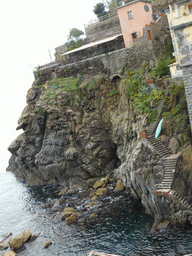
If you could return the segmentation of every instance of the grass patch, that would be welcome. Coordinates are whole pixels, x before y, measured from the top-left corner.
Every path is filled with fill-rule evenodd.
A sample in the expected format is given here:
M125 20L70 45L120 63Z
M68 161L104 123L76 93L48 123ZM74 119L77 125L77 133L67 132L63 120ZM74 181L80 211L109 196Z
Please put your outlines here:
M108 95L110 97L115 96L113 95L118 95L120 93L118 91L113 89L113 91L112 89Z
M82 81L81 79L72 77L68 77L66 78L59 78L51 80L46 83L46 87L45 94L43 99L49 101L58 99L59 94L60 95L62 96L64 95L67 101L67 104L70 105L72 101L74 104L75 99L74 94L76 94L80 96L81 98L81 89L78 87L81 85Z

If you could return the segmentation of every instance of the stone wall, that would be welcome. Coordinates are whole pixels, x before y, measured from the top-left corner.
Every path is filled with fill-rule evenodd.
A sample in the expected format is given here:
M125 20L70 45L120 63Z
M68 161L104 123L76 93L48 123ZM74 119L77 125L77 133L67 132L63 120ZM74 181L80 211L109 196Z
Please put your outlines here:
M55 57L56 59L60 57L62 53L63 54L66 52L67 48L65 44L60 46L59 46L55 48Z
M156 64L156 58L158 55L161 48L166 45L167 37L171 37L168 30L168 24L166 16L162 16L157 22L147 26L144 29L144 35L140 37L133 40L133 46L128 48L124 48L116 51L108 52L107 51L103 54L96 56L89 57L84 60L77 61L71 64L61 63L56 66L52 66L43 68L36 71L33 73L38 73L40 70L38 84L41 84L55 76L59 77L76 76L80 73L91 75L94 75L100 73L109 74L107 75L112 76L115 74L119 74L125 67L125 66L131 69L138 69L145 60L148 63L150 67L154 67ZM148 33L150 29L153 40L149 42ZM95 51L93 47L89 48L90 52ZM106 49L110 50L109 49L106 44ZM82 54L78 52L79 56Z
M191 127L192 130L192 65L190 65L188 66L182 67L183 75L183 79L185 87L185 91L186 97L188 108L189 116Z
M138 69L145 60L151 67L154 67L156 62L156 57L153 51L153 45L151 41L148 41L145 45L145 47L140 47L143 45L138 43L133 46L129 48L124 48L119 50L80 61L71 64L63 65L61 64L54 67L49 67L38 70L34 72L38 78L37 84L40 85L53 78L54 76L59 77L65 77L72 76L76 77L80 73L91 75L95 75L101 73L107 74L112 77L115 74L120 74L123 69L124 69L126 65L129 69ZM142 40L142 38L139 39Z
M88 43L113 36L118 34L122 34L119 20L118 15L116 16L108 19L104 21L95 23L85 28L86 39L86 43Z

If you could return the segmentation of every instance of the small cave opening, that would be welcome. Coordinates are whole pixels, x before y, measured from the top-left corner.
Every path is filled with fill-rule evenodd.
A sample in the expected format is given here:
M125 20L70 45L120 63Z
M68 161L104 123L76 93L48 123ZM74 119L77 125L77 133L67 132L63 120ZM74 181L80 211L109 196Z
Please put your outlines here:
M118 85L120 83L121 79L122 79L120 75L114 75L112 79L113 80L111 80L114 85Z
M115 162L114 167L117 168L121 165L121 161L118 157L117 152L117 146L114 142L114 161L115 159L114 164Z

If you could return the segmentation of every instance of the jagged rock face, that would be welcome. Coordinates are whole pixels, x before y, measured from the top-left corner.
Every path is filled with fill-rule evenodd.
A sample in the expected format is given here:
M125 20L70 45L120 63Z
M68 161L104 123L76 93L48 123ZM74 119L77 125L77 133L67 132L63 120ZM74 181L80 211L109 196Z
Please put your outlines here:
M94 90L86 90L82 88L83 97L86 102L85 106L81 106L83 100L76 101L77 106L67 105L66 98L59 95L58 101L47 102L48 100L43 99L46 92L46 85L40 89L32 88L28 91L27 98L27 104L18 122L18 129L23 128L24 132L9 146L9 150L12 154L9 164L8 170L14 172L17 176L26 181L31 185L37 185L59 183L69 186L74 184L81 185L90 185L98 178L110 173L123 161L130 141L137 137L137 133L146 123L146 119L141 116L136 118L134 114L130 109L128 104L128 100L123 86L115 83L111 83L106 77L103 77L98 88ZM118 88L119 94L112 96L108 96L110 91Z
M133 141L129 148L129 149L126 155L126 159L122 165L116 170L116 174L118 178L122 179L126 187L130 187L132 193L136 198L141 199L147 213L154 217L159 213L159 209L157 208L157 204L154 203L157 198L154 193L156 189L156 184L161 182L163 179L164 171L164 167L159 155L155 152L153 148L150 148L146 141Z
M7 170L14 172L16 176L22 179L31 185L40 185L58 183L62 184L68 187L75 185L82 186L91 186L97 180L115 171L116 178L122 180L126 188L129 188L134 196L140 199L147 213L155 218L157 223L159 219L165 219L172 223L183 223L189 220L192 224L192 212L187 209L182 209L177 201L165 196L158 197L155 193L158 184L163 181L165 168L164 163L159 155L146 139L139 139L139 132L145 129L147 122L147 117L143 115L136 115L126 95L126 85L118 81L112 83L105 75L98 78L86 77L84 82L80 86L80 91L63 93L53 90L57 89L55 85L50 89L48 82L39 88L32 87L27 94L27 106L22 113L18 123L18 129L22 129L25 131L9 146L9 150L12 154ZM176 172L173 187L181 196L190 196L192 184L191 173L191 159L188 160L191 155L191 146L183 152L183 162L179 163ZM164 143L168 144L167 136ZM90 87L86 87L88 83Z
M132 193L136 198L141 199L142 204L145 208L145 211L155 219L154 228L161 220L168 220L170 223L175 224L188 223L186 222L192 223L192 209L181 204L179 200L170 196L160 196L156 195L157 185L163 181L164 173L165 170L163 161L155 151L148 143L146 139L142 139L141 141L133 141L128 150L126 155L126 159L120 167L116 169L116 174L117 178L122 179L126 187L130 189ZM178 194L184 198L188 195L188 199L192 200L190 187L191 189L190 173L189 168L185 165L189 164L191 169L191 159L187 158L190 156L191 149L190 145L183 153L183 158L180 158L177 165L176 172L173 184L173 188Z

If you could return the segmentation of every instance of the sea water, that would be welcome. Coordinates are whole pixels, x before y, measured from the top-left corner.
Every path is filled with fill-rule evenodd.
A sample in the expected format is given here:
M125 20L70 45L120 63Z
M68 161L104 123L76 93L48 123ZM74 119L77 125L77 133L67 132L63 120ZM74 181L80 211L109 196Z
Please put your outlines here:
M40 256L48 255L52 256L57 255L76 256L74 255L85 256L92 250L125 256L130 255L182 255L192 253L192 245L191 241L192 235L192 227L175 227L165 230L161 230L155 234L150 233L153 221L145 212L140 202L135 200L131 197L125 198L122 202L122 199L113 203L114 210L107 214L100 217L96 222L84 225L80 225L74 224L67 226L65 222L61 220L60 214L51 214L49 209L45 208L45 204L54 201L58 196L59 187L55 186L47 186L40 188L30 188L24 183L18 181L12 173L6 171L8 155L5 153L0 156L1 161L0 164L0 241L4 234L11 232L13 237L21 234L25 229L29 229L32 234L40 234L38 238L34 241L25 245L25 249L17 254L23 256ZM50 240L53 244L47 249L43 249L44 242ZM2 255L3 251L0 251L0 255Z

